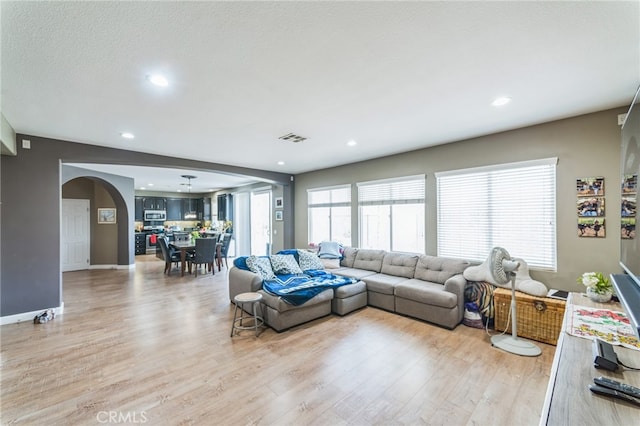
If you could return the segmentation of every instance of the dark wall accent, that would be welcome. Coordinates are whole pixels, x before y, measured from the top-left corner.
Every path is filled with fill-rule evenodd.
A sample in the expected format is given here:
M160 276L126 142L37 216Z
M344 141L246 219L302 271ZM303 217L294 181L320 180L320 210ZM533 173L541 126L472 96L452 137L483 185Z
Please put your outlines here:
M272 172L232 166L83 144L29 135L17 134L16 140L30 139L31 149L18 148L17 156L0 156L0 194L1 198L0 249L0 291L2 295L0 306L0 317L59 306L62 301L62 281L60 263L60 228L61 184L69 180L83 175L66 176L62 180L61 163L76 162L104 164L122 164L182 168L194 170L215 171L252 176L267 182L293 186L290 175ZM134 195L133 184L129 193L112 180L95 172L94 178L103 180L118 209L118 264L125 265L134 263L132 250L134 214ZM293 227L287 223L284 231L285 245L293 247ZM290 187L283 195L287 204L293 193Z

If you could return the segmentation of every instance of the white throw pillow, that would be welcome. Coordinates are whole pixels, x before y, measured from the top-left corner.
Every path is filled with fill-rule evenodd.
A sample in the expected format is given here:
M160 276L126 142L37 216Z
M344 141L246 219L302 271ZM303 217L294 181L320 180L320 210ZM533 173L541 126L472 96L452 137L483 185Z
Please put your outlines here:
M271 280L275 279L275 275L271 265L270 259L265 257L258 257L254 255L246 257L246 263L248 268L253 272L260 275L263 280Z
M271 255L270 258L271 264L273 271L276 275L289 274L301 274L302 270L296 261L294 255Z
M322 262L320 260L316 254L305 250L298 250L299 263L300 267L303 271L310 270L315 270L324 269Z

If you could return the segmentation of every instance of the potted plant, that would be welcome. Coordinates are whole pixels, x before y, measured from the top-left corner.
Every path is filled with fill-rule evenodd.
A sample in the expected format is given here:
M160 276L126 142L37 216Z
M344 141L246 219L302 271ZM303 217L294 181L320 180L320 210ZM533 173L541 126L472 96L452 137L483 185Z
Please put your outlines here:
M611 300L613 293L613 287L608 278L605 278L601 272L585 272L579 277L577 281L583 284L587 290L586 292L590 299L596 302L605 303Z

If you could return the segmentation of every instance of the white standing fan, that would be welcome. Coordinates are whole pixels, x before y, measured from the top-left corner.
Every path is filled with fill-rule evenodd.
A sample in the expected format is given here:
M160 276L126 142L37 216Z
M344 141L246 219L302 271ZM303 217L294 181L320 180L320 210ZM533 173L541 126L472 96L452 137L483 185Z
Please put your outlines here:
M508 352L524 356L539 356L541 353L541 349L533 343L517 338L517 331L516 308L515 281L515 272L520 266L519 262L512 260L508 252L499 246L492 249L488 265L492 276L496 283L504 285L511 281L511 301L510 306L512 335L503 334L491 336L491 345Z

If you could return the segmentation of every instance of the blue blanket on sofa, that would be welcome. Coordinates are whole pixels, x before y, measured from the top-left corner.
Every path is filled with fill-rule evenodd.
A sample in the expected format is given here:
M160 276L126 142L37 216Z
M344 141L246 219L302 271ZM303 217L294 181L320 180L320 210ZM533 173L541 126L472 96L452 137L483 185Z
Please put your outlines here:
M307 270L304 275L279 275L273 280L263 280L263 289L268 293L280 297L286 302L292 305L301 305L328 288L336 288L345 285L356 283L358 280L352 278L337 276L322 270Z

